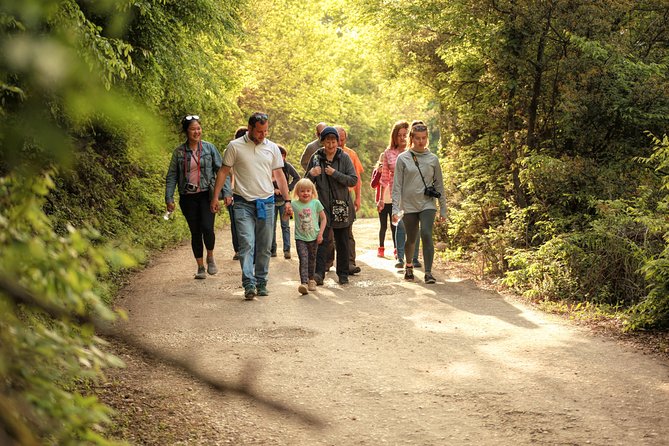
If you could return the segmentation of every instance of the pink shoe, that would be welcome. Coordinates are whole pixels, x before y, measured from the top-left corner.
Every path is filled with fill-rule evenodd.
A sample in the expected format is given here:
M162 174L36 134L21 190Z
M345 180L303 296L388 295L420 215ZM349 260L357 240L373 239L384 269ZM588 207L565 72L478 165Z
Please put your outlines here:
M377 257L379 257L383 258L384 256L384 247L379 247L377 251Z
M394 249L394 257L395 259L399 258L397 256L397 249Z

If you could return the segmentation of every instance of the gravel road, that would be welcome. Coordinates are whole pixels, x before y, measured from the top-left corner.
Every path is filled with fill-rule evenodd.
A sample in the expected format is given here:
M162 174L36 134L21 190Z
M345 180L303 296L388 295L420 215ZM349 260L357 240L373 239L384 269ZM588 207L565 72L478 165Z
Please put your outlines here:
M272 258L268 296L244 302L239 263L232 261L228 231L219 232L216 249L220 273L205 280L193 280L194 266L189 243L159 256L123 290L117 304L130 315L124 328L142 341L171 354L186 357L195 369L213 378L235 382L247 377L259 393L319 417L325 425L319 429L288 414L272 411L251 400L230 394L219 395L185 375L119 346L115 346L129 368L110 372L105 399L119 409L117 435L139 444L380 445L669 445L669 364L663 359L641 353L492 292L477 288L473 283L435 268L438 284L406 283L393 267L394 259L376 257L377 220L369 219L355 222L358 258L362 270L348 285L338 286L335 273L328 273L324 285L310 295L298 295L298 259Z

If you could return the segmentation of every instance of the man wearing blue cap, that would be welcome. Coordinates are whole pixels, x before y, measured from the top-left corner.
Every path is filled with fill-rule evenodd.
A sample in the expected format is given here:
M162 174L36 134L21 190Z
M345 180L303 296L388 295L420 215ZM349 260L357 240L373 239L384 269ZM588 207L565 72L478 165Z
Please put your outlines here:
M350 197L349 188L357 185L358 179L351 158L339 147L339 136L337 130L333 127L328 126L323 129L320 136L323 147L314 153L307 167L306 177L313 181L316 186L319 199L324 206L327 219L327 227L324 234L324 239L318 249L314 279L318 285L322 285L325 272L326 254L330 229L334 237L336 253L336 272L340 284L347 284L349 273L348 232L355 215L353 204Z

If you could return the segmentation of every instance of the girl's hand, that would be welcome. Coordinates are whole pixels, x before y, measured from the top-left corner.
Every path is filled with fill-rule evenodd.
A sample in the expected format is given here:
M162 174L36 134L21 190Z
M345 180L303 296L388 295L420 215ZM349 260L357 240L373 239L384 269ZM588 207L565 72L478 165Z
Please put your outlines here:
M381 212L385 206L385 204L382 200L378 202L377 203L377 208L378 212Z
M314 176L319 176L321 173L321 167L319 166L314 166L310 171L310 175L316 177Z
M316 240L318 245L322 244L323 240L323 236L322 234L318 234L317 238Z
M294 214L291 203L290 202L286 202L285 204L285 208L284 215L286 220L288 220Z

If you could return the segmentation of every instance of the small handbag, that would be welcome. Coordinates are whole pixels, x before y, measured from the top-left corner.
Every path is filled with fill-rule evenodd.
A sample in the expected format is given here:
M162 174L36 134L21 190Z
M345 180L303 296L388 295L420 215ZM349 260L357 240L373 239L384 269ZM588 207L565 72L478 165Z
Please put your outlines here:
M382 170L379 168L375 169L372 174L372 178L370 182L370 186L375 189L380 183L381 178L382 174Z
M348 196L343 200L334 198L332 184L329 177L327 179L329 187L331 222L332 226L338 228L345 227L352 223L350 220ZM348 188L346 192L348 193Z
M338 223L349 224L349 208L347 200L335 199L331 201L331 207L332 219L333 223Z

